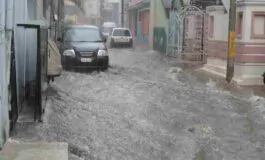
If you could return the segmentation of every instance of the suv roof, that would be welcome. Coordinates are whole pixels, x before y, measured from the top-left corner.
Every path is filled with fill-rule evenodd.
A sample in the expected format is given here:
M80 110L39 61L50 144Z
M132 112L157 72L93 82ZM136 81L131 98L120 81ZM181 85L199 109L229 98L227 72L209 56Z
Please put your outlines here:
M112 30L129 30L130 32L130 29L128 28L115 28Z
M113 22L104 22L103 25L103 27L113 27L117 25Z

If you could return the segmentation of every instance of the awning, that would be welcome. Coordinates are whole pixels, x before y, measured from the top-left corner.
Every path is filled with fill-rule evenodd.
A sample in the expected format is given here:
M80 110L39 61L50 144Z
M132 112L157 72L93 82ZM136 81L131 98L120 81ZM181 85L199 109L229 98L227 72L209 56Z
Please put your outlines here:
M128 5L128 8L126 10L130 11L131 10L137 9L142 7L142 6L150 3L150 0L133 0L135 1L131 1Z

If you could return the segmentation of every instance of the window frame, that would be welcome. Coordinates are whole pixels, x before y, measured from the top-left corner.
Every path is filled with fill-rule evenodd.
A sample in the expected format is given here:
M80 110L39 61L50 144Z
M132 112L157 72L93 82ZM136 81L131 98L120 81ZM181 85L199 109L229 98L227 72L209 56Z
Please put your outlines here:
M243 18L244 14L241 10L240 12L237 12L236 27L236 37L238 38L242 38L243 30Z
M211 15L209 17L209 37L213 38L214 34L214 17L215 16Z
M254 39L265 39L265 12L263 11L254 11L253 13L252 11L251 24L251 38ZM255 17L258 16L263 16L264 18L264 29L263 27L264 33L262 34L255 34L255 23L254 25Z

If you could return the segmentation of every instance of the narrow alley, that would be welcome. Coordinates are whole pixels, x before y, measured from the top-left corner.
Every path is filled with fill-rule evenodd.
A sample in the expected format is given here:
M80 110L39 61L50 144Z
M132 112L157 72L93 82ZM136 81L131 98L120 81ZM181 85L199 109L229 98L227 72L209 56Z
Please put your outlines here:
M51 142L56 141L69 143L69 150L70 160L84 159L89 160L244 160L260 160L265 158L265 139L264 116L257 106L250 100L256 101L256 97L246 96L240 96L218 89L212 81L206 82L199 81L196 77L169 64L166 58L156 52L150 51L144 52L131 49L110 49L110 68L107 72L84 73L64 72L51 86L49 90L49 105L47 106L43 123L17 124L17 134L13 135L12 139L23 141L32 142L41 140Z

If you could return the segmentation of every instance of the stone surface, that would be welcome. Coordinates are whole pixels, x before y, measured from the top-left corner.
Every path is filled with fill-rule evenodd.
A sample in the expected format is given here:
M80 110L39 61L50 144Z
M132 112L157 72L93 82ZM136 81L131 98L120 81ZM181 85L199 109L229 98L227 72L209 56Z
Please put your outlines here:
M68 160L68 144L64 143L49 143L45 142L29 143L22 143L14 141L9 140L5 145L3 149L0 153L0 160Z

